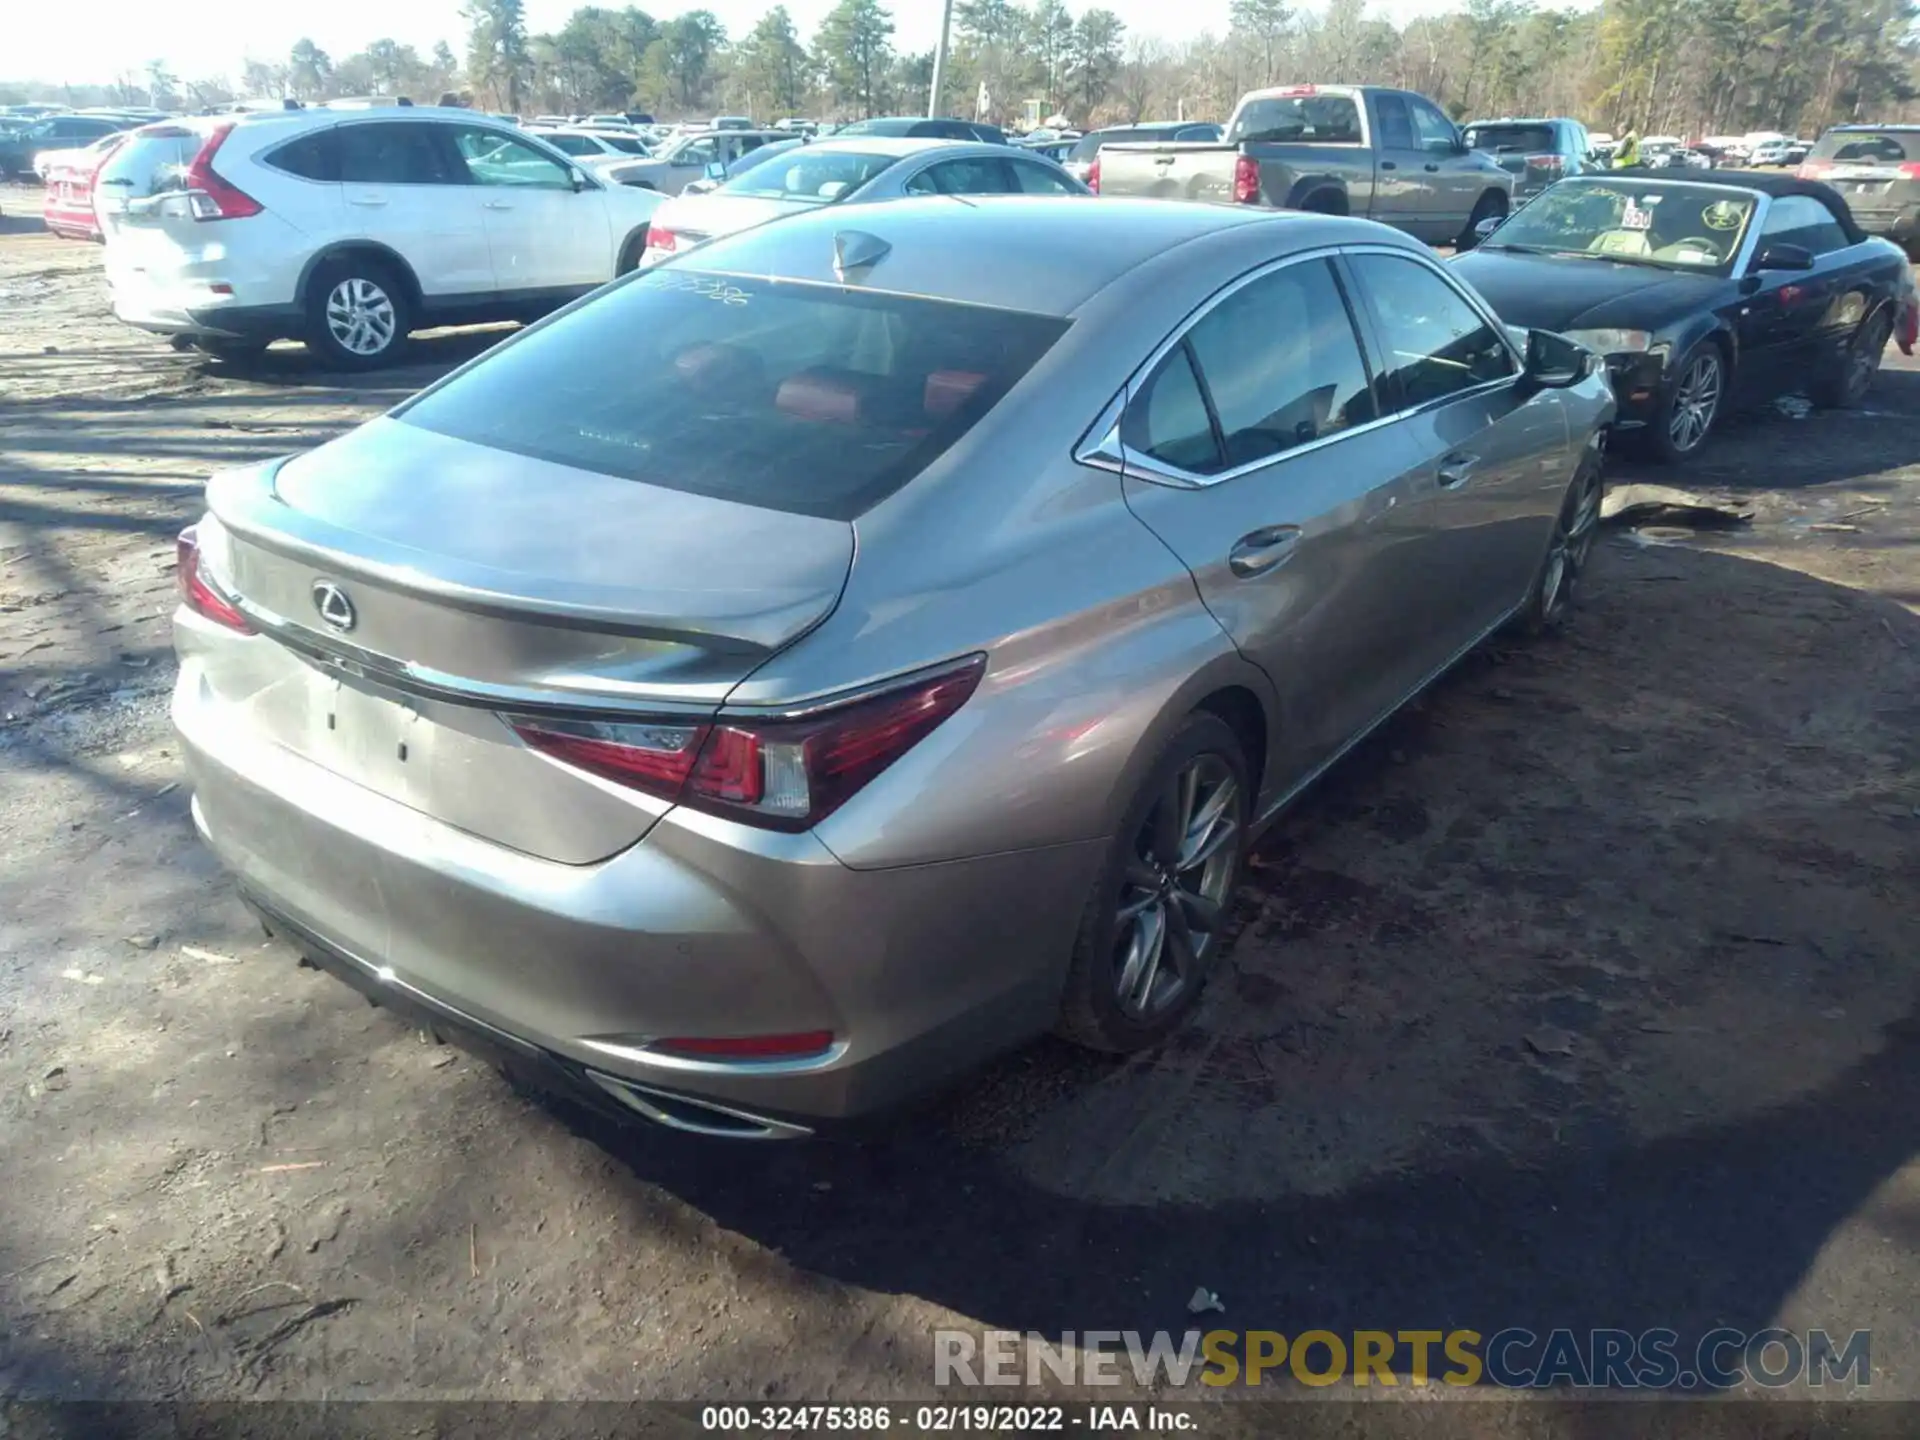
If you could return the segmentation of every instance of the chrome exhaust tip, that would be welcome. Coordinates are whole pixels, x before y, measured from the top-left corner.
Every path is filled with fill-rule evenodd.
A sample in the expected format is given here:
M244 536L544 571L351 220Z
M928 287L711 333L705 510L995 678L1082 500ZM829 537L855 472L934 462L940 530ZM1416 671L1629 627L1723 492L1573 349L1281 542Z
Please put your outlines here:
M671 1092L659 1090L589 1069L585 1073L593 1083L628 1109L665 1128L715 1138L742 1140L790 1140L810 1137L813 1132L806 1127L771 1119L712 1101L695 1099Z

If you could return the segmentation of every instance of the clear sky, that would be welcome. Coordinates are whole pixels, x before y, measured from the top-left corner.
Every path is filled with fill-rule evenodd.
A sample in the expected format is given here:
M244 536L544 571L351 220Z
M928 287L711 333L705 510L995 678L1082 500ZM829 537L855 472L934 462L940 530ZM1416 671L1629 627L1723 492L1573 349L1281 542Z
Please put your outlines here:
M180 5L149 0L99 0L71 7L42 0L12 0L0 25L0 79L102 84L158 58L183 79L224 75L236 82L243 59L282 61L294 40L306 35L336 58L362 48L371 40L384 37L415 45L424 54L440 38L461 49L460 0L192 0ZM1104 0L1134 32L1169 39L1226 29L1226 0ZM936 42L941 12L940 0L893 0L897 45L904 50L930 50ZM705 0L735 37L745 33L773 0ZM535 32L557 28L578 0L527 0L528 27ZM1376 0L1371 11L1397 22L1418 14L1452 7L1443 0ZM834 0L786 0L804 37L810 35ZM700 6L699 0L641 0L641 8L661 19ZM1069 0L1076 14L1091 0ZM625 0L598 0L615 8Z

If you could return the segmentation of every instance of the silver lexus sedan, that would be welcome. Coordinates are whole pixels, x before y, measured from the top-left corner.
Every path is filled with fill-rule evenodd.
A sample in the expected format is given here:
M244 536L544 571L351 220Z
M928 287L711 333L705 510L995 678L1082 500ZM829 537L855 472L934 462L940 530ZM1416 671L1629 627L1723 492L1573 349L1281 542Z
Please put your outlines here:
M1249 838L1342 753L1495 628L1551 629L1565 612L1593 537L1609 388L1589 353L1553 335L1513 333L1420 245L1362 220L1148 201L928 197L852 213L825 211L729 237L576 302L368 424L305 455L217 475L203 520L181 538L176 721L188 755L197 824L270 928L365 992L570 1091L677 1128L738 1137L793 1136L900 1102L1050 1028L1111 1052L1153 1045L1181 1023L1200 995Z

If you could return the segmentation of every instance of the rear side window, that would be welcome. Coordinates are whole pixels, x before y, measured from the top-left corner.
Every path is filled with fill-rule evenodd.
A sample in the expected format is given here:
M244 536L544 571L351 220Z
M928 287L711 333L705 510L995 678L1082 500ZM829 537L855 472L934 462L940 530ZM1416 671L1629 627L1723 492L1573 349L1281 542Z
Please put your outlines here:
M1371 382L1349 311L1331 269L1324 260L1285 266L1242 287L1197 321L1130 411L1122 436L1131 447L1192 472L1206 474L1260 462L1376 418ZM1189 386L1200 399L1199 421L1194 421ZM1203 441L1195 426L1210 428Z
M1879 133L1851 132L1829 132L1819 140L1810 158L1844 162L1900 164L1912 160L1920 160L1920 133L1883 132Z
M1405 100L1398 95L1382 94L1375 98L1376 114L1379 126L1378 147L1388 149L1409 150L1416 149L1411 119Z
M1555 129L1547 125L1494 125L1473 126L1464 133L1468 148L1496 154L1505 153L1518 154L1551 153L1557 149Z
M462 183L451 167L448 152L440 143L432 125L406 122L380 122L342 126L336 131L339 154L339 177L344 183L440 185Z
M1063 175L1046 166L1022 160L1008 161L1021 193L1048 195L1077 195L1082 192Z
M1264 141L1299 143L1358 143L1362 133L1357 105L1350 96L1310 95L1265 98L1248 101L1234 117L1226 137L1229 142Z
M1176 141L1189 143L1200 142L1218 142L1222 133L1219 126L1210 124L1187 126L1179 130L1174 137Z
M498 449L677 490L823 518L851 520L915 477L980 420L1059 338L1068 323L1058 318L827 286L710 273L669 266L650 271L519 337L482 362L394 412L405 423Z
M318 182L337 182L340 178L340 160L336 132L320 131L296 139L276 148L263 157L264 163L297 177Z

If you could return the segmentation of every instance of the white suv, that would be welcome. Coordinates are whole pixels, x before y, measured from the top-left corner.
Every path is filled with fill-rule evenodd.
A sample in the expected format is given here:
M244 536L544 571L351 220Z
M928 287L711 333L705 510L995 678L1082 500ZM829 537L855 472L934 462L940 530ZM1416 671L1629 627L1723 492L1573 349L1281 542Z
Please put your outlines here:
M349 111L301 110L172 122L137 131L100 177L108 275L116 316L137 327L185 339L213 353L243 358L279 338L300 338L332 365L362 369L392 360L413 328L534 317L636 267L659 195L601 181L537 139L473 111L411 106Z

